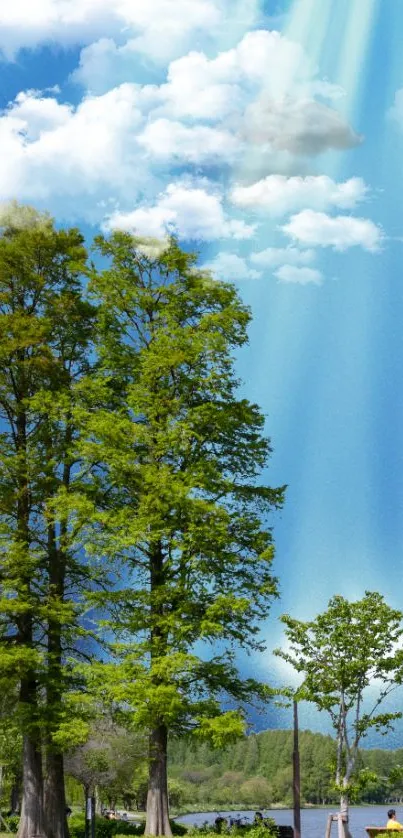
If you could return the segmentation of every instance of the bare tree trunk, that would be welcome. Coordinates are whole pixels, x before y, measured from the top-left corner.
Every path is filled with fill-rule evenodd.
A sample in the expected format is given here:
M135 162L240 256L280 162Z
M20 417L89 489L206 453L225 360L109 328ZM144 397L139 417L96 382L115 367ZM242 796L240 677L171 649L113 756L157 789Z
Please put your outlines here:
M44 798L48 838L69 838L69 831L66 810L64 767L63 754L56 749L52 741L53 730L57 728L59 713L62 701L63 680L62 663L62 626L59 617L50 617L48 623L48 678L46 692L48 727L46 741L46 773L44 791ZM48 521L48 562L49 584L49 599L54 601L57 614L57 607L63 602L65 590L66 558L62 549L58 546L54 521ZM65 484L68 485L70 470L65 464L64 471Z
M16 779L13 783L11 788L10 799L10 809L13 814L18 814L20 811L21 789L21 783L20 779Z
M100 794L99 787L95 786L94 790L95 798L95 811L97 815L101 815L102 813L102 800Z
M50 746L48 745L46 757L46 775L44 787L44 806L46 818L46 826L47 838L68 838L69 831L66 812L66 808L63 755L57 752L53 752Z
M349 828L349 801L347 791L341 795L340 804L340 813L343 819L344 829L344 835L348 838L352 838Z
M36 741L26 732L23 739L23 792L21 816L18 834L18 838L33 838L33 836L39 836L44 834L43 810L43 792L42 759L40 750L38 750Z
M167 774L167 728L161 724L156 727L150 734L150 756L149 783L147 799L147 809L145 831L145 835L162 836L171 836L172 832L169 820L169 808Z

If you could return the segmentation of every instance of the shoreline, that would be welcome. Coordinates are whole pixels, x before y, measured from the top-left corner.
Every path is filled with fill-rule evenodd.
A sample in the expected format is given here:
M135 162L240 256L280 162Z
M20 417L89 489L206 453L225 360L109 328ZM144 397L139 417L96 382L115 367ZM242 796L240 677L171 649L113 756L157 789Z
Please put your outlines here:
M199 807L189 807L179 810L171 809L172 817L176 820L187 815L197 814L204 815L216 814L218 815L222 812L242 812L254 814L257 811L267 812L284 811L292 811L293 807L285 804L274 804L269 807L256 806L251 808L245 808L242 806L226 805L221 807L216 807L208 809L203 809ZM338 810L337 803L333 808L331 804L309 804L307 805L301 805L301 811L324 810L328 810L334 808L335 812ZM350 810L366 808L371 809L375 808L384 809L392 804L386 803L362 803L349 806ZM403 804L393 804L398 806Z

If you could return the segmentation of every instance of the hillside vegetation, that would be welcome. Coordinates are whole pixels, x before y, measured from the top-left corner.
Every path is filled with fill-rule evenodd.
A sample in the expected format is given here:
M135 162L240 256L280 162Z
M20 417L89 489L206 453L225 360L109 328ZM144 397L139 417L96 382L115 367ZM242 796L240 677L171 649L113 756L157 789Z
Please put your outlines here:
M191 743L183 739L172 742L170 749L170 778L171 796L177 805L192 805L204 808L222 806L254 806L265 807L275 804L291 805L292 799L292 764L293 736L292 731L274 730L251 735L224 750L214 751L205 744ZM313 805L330 804L338 799L331 787L332 766L335 758L335 744L331 737L303 730L300 734L301 790L303 803ZM403 780L396 779L396 767L403 764L403 749L393 750L374 749L361 751L359 769L367 768L377 774L377 779L372 779L357 795L357 802L380 803L403 798Z

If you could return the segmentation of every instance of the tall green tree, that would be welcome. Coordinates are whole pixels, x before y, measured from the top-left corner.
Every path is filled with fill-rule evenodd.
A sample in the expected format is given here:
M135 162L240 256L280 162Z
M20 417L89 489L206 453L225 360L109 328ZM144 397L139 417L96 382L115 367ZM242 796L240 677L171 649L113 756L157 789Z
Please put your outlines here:
M337 752L334 781L340 796L340 813L346 820L346 830L349 835L348 824L349 795L362 741L371 729L387 732L402 712L381 712L380 706L391 692L401 685L403 676L403 654L399 642L403 635L403 613L390 607L379 593L367 592L361 601L350 602L341 596L335 596L330 600L327 610L311 621L303 622L286 615L282 618L290 648L288 652L279 648L276 653L291 664L302 677L302 683L297 692L297 698L314 703L320 711L326 711L330 716L337 738Z
M84 576L75 557L65 551L65 517L53 511L53 499L61 489L68 490L72 472L71 446L74 435L72 423L72 385L81 374L88 372L87 354L90 341L93 308L83 301L81 280L86 271L86 253L82 237L78 230L55 230L51 219L28 208L15 205L1 218L0 255L0 617L0 680L14 685L17 695L17 716L23 733L22 810L19 838L42 834L55 838L63 838L66 829L62 754L56 743L63 717L63 693L65 689L64 645L74 646L74 638L80 635L76 582ZM42 760L43 751L46 757L45 784Z
M86 466L88 496L76 497L77 512L86 522L85 548L122 564L124 584L110 596L111 628L121 641L116 650L118 666L111 666L110 679L103 666L100 681L104 699L131 707L131 724L149 730L149 781L146 833L170 835L167 781L167 734L197 733L218 745L244 731L242 703L267 692L257 681L240 679L234 663L234 648L262 649L259 625L278 589L271 570L274 548L267 514L283 504L283 488L273 489L258 480L271 452L269 440L264 436L264 419L257 406L240 397L232 353L246 344L250 314L231 285L217 281L195 267L196 258L182 251L173 239L164 251L122 233L116 233L108 240L97 238L97 250L111 265L92 279L92 292L99 307L101 368L97 377L84 384L87 411L80 411L81 435L79 454ZM100 483L107 489L101 506L92 500ZM223 697L229 698L236 709L223 710Z

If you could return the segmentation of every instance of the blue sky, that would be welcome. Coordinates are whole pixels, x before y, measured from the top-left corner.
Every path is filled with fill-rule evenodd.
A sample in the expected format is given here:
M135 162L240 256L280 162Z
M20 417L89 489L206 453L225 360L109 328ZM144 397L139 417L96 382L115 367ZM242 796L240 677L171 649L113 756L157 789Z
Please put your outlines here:
M19 200L52 211L58 222L80 224L89 237L96 231L120 228L160 236L173 229L187 246L198 246L201 262L237 284L254 315L249 347L240 354L238 365L246 393L264 409L274 449L269 478L272 483L289 483L286 506L275 522L277 548L276 569L283 593L264 629L270 649L282 640L276 616L285 611L305 619L322 610L334 592L356 599L367 589L381 591L393 606L402 606L403 504L403 292L401 270L403 251L403 66L400 58L403 12L401 0L303 0L264 3L256 0L78 0L16 0L0 7L0 201ZM268 654L252 665L269 678L286 679L288 675ZM304 710L303 723L320 728L321 720ZM403 725L388 743L403 744ZM272 724L285 721L271 710L267 720Z

